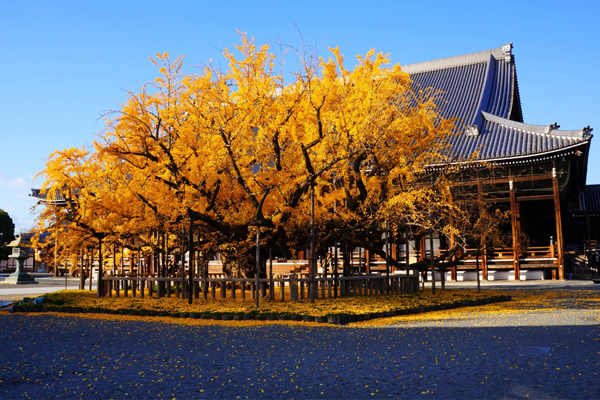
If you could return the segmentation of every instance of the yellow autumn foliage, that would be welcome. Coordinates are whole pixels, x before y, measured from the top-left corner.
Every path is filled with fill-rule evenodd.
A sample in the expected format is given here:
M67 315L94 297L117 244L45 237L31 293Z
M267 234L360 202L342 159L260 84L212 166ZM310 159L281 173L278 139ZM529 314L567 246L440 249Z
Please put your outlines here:
M338 48L330 48L331 58L303 58L291 83L275 70L283 61L271 53L267 45L258 46L243 34L234 52L224 50L228 66L224 71L207 64L194 74L182 73L183 57L172 60L167 54L157 55L153 60L161 76L130 95L120 110L107 116L105 129L90 151L74 149L55 152L46 163L44 189L53 196L59 193L67 199L67 207L49 205L40 213L40 230L62 231L79 239L64 242L82 246L86 239L102 239L128 247L159 247L157 231L169 234L169 247L181 247L179 235L193 222L198 244L207 256L218 252L243 264L245 259L253 257L254 225L262 225L264 244L285 258L306 247L310 210L310 188L316 184L316 217L321 245L337 240L333 233L343 230L349 242L357 235L369 246L380 249L383 221L390 221L394 230L403 224L431 228L427 214L433 208L440 213L451 209L451 197L443 193L448 182L439 178L423 186L427 165L446 163L447 137L452 134L453 121L441 118L436 109L436 94L414 93L409 76L397 65L390 66L388 57L373 50L357 58L357 65L349 69Z

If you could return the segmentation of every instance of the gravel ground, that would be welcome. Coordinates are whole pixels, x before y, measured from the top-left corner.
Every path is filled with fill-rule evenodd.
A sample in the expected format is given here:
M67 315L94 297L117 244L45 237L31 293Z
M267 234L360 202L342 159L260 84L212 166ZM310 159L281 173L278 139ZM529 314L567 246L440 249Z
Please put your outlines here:
M592 305L577 309L577 295L574 289L573 303L561 302L561 309L551 312L545 309L498 315L480 314L470 310L462 316L428 321L399 322L387 327L368 328L274 325L254 327L192 326L138 320L131 321L79 318L75 316L0 314L2 352L0 356L0 399L40 398L91 399L124 398L167 398L232 399L239 398L354 399L369 398L502 399L600 399L600 341L599 310Z

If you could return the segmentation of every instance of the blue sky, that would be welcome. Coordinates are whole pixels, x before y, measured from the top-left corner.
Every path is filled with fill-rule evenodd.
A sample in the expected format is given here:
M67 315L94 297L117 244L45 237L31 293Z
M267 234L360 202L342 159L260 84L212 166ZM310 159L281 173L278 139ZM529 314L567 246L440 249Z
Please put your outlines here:
M600 38L597 29L600 1L429 1L425 2L383 1L226 1L214 2L192 1L16 1L2 0L0 6L0 207L9 213L20 231L31 227L34 219L29 210L35 203L29 196L31 186L39 186L40 181L33 183L33 176L43 169L45 160L54 150L88 145L103 128L101 116L104 112L117 109L129 90L135 91L158 75L149 59L153 54L167 52L172 56L185 55L185 69L190 72L201 63L222 61L221 51L239 42L237 29L254 36L257 44L283 42L300 48L299 31L306 44L320 46L320 55L327 55L327 47L339 46L348 62L372 48L390 55L393 63L407 64L491 49L513 41L525 123L547 125L557 121L563 129L579 129L589 125L600 133L599 92ZM592 142L587 184L600 183L600 144Z

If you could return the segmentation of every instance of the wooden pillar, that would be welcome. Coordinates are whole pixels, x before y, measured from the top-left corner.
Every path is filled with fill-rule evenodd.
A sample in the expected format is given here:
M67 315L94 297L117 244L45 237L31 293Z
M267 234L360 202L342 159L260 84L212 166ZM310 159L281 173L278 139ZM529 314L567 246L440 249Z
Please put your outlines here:
M364 249L365 264L366 268L366 273L369 274L370 274L370 252L368 249Z
M513 185L513 181L509 181L510 195L511 214L512 236L513 248L514 268L514 272L515 280L520 280L520 262L519 257L520 255L518 250L519 244L519 233L520 233L517 221L517 210L516 197Z
M560 196L557 176L555 167L552 170L552 180L554 199L555 212L556 232L557 239L556 242L557 247L558 269L558 279L563 280L564 278L564 250L562 229L562 225L560 203Z

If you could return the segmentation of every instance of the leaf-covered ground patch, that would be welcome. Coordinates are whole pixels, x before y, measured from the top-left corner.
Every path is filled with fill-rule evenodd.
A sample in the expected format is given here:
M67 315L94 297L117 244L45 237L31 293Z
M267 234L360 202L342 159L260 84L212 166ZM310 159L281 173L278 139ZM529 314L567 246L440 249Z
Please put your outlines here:
M95 292L72 290L51 293L44 296L44 307L57 311L70 311L69 315L60 313L54 315L76 316L101 319L142 320L191 325L257 326L271 324L307 324L299 320L304 316L321 317L331 315L361 315L370 314L379 318L372 318L357 322L351 322L348 326L361 327L381 326L422 321L442 321L449 318L467 320L480 316L504 315L508 318L523 314L572 308L594 310L600 310L600 290L569 290L563 289L541 290L487 290L480 293L473 290L454 290L438 290L434 296L429 289L415 294L382 296L351 296L335 299L317 299L313 305L308 299L295 302L272 301L265 298L257 310L254 306L254 300L248 299L195 299L191 306L185 300L174 298L136 298L128 297L96 298ZM481 304L483 300L500 296L510 296L512 301L486 304L475 307L462 307L466 305ZM411 314L381 318L381 313L395 310L414 310L416 314ZM195 314L195 318L173 318L181 313ZM224 314L232 316L230 321L218 317Z
M185 300L174 298L138 297L98 298L94 292L75 290L65 290L44 295L44 305L59 310L66 309L118 311L131 311L170 314L178 313L217 314L268 316L290 315L320 317L335 315L354 315L375 314L403 310L425 311L437 306L463 306L470 305L474 302L492 298L498 296L497 292L486 291L479 293L475 291L455 290L438 291L435 296L429 291L413 294L368 296L358 295L336 298L317 299L313 304L308 299L293 302L261 299L259 308L255 308L255 301L251 299L195 299L191 305Z
M388 318L381 320L361 322L353 325L366 327L373 326L393 325L401 321L406 322L429 321L453 319L470 319L477 315L504 315L509 319L512 315L534 313L540 311L567 310L600 310L600 290L592 289L582 290L556 289L538 290L494 290L487 293L510 296L512 301L491 303L474 308L464 308L450 309L433 313L419 314Z

